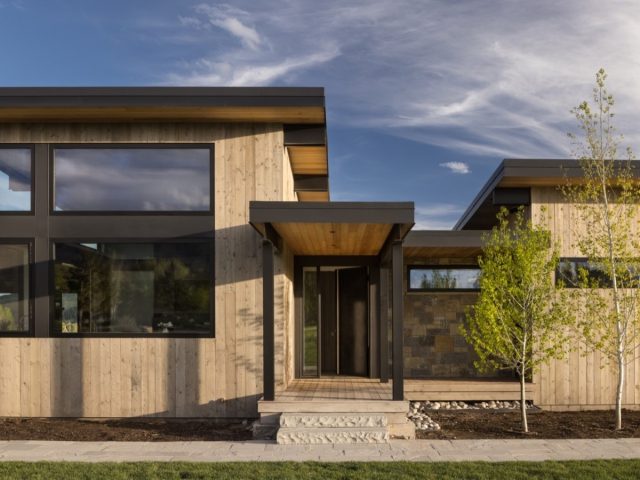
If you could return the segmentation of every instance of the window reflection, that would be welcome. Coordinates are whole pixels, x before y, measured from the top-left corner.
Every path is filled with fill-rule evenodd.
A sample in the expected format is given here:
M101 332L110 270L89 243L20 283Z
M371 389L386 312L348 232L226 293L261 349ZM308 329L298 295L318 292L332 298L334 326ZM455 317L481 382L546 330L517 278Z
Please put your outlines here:
M179 333L186 334L209 333L211 329L211 318L212 250L210 242L190 242L186 243L59 243L55 245L55 315L57 328L63 333Z
M0 148L0 211L31 211L31 150L27 148Z
M479 284L480 268L447 268L415 267L409 269L409 290L479 290Z
M211 149L205 148L56 148L54 152L55 211L206 211L210 210L211 160Z

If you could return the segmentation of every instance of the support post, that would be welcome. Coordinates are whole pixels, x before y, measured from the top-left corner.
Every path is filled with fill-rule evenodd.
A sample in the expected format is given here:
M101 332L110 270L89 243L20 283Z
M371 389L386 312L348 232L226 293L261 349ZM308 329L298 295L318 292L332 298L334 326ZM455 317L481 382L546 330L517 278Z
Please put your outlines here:
M273 244L268 240L263 240L262 244L263 252L263 392L263 399L267 401L271 401L275 400L275 338L274 325L274 263Z
M391 267L392 271L392 325L393 333L392 337L393 347L393 352L392 356L393 362L393 400L404 400L403 363L403 267L403 252L401 239L392 242L392 263Z

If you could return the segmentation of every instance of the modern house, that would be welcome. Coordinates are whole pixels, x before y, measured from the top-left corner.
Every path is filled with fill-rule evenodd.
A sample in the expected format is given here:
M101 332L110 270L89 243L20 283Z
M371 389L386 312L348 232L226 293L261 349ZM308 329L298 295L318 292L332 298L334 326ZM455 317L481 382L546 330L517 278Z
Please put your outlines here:
M0 88L0 416L43 417L260 417L265 431L282 424L283 441L294 441L301 428L311 426L328 439L326 419L355 415L356 428L369 439L414 435L406 416L409 400L517 400L518 382L510 374L479 375L473 366L474 354L459 332L466 307L475 303L482 231L492 228L498 207L525 205L533 214L545 205L553 218L549 228L563 241L563 257L577 257L569 241L570 210L556 190L565 173L580 175L574 162L546 160L505 160L451 231L414 231L414 203L329 202L325 100L322 88ZM553 363L536 375L528 387L532 400L545 409L610 408L616 379L597 354L575 355ZM625 406L635 409L640 403L640 363L629 368Z

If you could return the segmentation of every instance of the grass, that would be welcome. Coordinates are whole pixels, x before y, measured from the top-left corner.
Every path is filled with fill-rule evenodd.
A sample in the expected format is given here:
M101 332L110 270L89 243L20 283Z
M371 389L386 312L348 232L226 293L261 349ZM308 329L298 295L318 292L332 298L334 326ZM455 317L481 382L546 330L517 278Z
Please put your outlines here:
M313 462L299 463L290 462L270 463L258 462L236 463L163 463L154 462L142 463L57 463L50 462L34 463L10 462L0 463L0 479L40 479L53 480L58 478L67 480L84 479L203 479L207 478L240 480L245 479L353 479L410 479L414 478L447 480L452 479L552 479L556 480L563 479L637 479L640 471L640 460L602 460L598 461L564 462L515 462L495 463L475 462L453 463L417 463L401 462L367 463L317 463Z

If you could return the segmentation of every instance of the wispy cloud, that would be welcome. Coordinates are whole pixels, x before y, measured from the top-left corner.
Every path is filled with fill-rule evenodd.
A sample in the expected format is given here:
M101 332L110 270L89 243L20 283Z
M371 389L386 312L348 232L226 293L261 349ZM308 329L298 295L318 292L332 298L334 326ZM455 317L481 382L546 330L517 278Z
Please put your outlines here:
M602 66L609 72L610 86L617 98L618 125L632 145L640 140L636 127L640 101L640 64L635 55L640 47L640 2L629 0L602 2L594 0L539 0L533 9L530 3L498 0L492 2L431 0L421 1L354 0L348 3L338 0L326 0L321 10L313 0L284 0L275 10L267 0L255 0L238 8L208 2L183 13L181 29L196 29L206 25L237 40L224 42L220 37L206 39L212 48L209 54L189 59L165 78L167 82L194 84L260 85L289 83L321 85L328 87L332 123L372 128L390 134L467 154L494 157L553 157L569 155L570 147L565 134L575 125L568 110L589 96L596 70Z
M224 30L238 39L247 47L252 50L257 51L263 42L261 37L255 29L247 24L243 23L243 19L250 17L249 13L226 4L215 5L201 4L195 7L196 12L207 16L210 24Z
M432 204L415 205L415 218L416 224L414 228L418 230L450 230L454 225L465 209L459 205L444 203L436 203Z
M448 162L440 163L440 166L448 169L452 172L458 174L466 174L470 173L470 168L466 163L458 161L450 161Z

